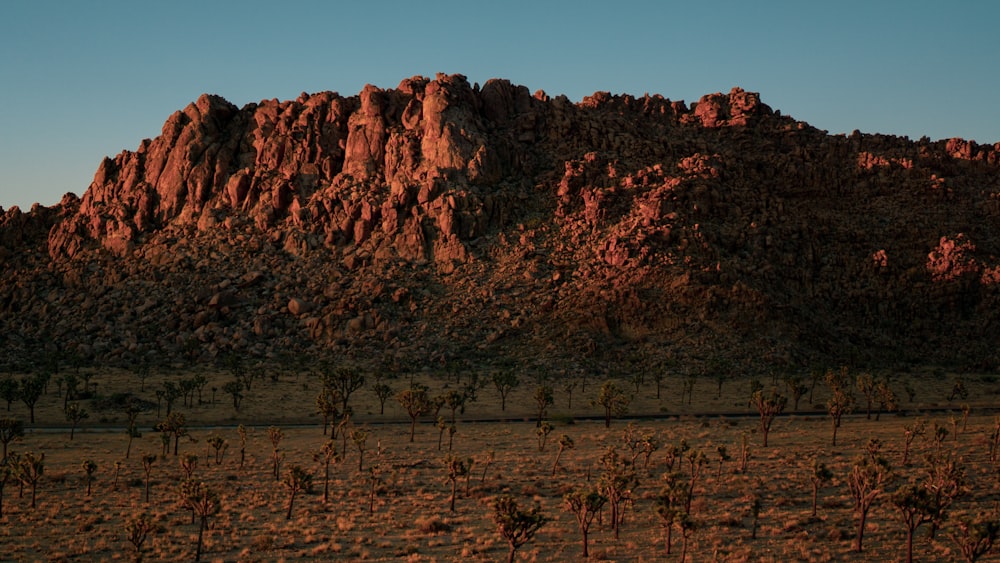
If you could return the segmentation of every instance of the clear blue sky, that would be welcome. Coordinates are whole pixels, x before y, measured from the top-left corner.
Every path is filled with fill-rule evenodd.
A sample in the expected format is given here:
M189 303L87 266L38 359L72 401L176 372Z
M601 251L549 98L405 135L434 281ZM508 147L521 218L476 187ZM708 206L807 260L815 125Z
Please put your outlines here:
M237 104L327 90L353 96L368 82L389 89L408 76L459 72L481 83L494 76L576 100L599 90L631 94L658 93L675 100L695 101L702 95L739 86L758 93L773 108L835 134L857 130L937 139L958 136L989 144L1000 140L1000 1L728 1L702 2L466 1L297 2L9 0L0 4L0 206L29 208L33 202L54 205L67 190L82 196L102 158L136 148L142 139L158 136L165 118L206 92L218 94Z

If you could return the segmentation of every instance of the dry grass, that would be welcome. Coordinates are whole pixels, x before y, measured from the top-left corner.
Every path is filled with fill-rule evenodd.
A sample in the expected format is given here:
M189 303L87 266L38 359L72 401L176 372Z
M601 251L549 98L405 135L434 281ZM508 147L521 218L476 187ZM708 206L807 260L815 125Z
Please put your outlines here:
M500 413L497 391L486 387L458 422L453 453L474 460L469 480L460 478L455 513L448 511L450 489L436 427L429 419L418 424L415 442L409 443L409 420L392 399L381 417L374 396L364 389L351 398L358 414L352 424L369 430L363 471L358 472L356 447L348 441L344 460L331 466L331 501L322 503L322 465L313 458L325 441L312 408L318 383L304 375L280 375L276 381L258 381L238 414L218 391L216 404L176 406L196 427L180 445L180 454L199 455L195 476L219 494L222 508L205 534L205 560L265 561L315 558L381 561L503 560L508 550L491 521L490 501L499 494L513 494L524 508L537 503L551 520L519 553L520 560L554 561L578 559L582 547L575 519L563 506L562 495L600 477L599 457L612 444L622 449L625 422L616 420L608 430L601 421L578 419L600 413L588 404L599 385L574 390L572 410L556 384L556 403L548 414L555 427L545 451L538 450L530 396L535 386L524 382L508 398L508 411ZM642 468L617 541L606 522L593 526L590 541L591 559L615 561L663 561L664 532L654 506L666 467L665 446L685 442L708 458L696 487L692 511L700 526L687 545L691 561L835 561L858 559L851 550L856 523L846 481L850 465L871 437L878 438L901 479L921 474L923 455L937 447L926 437L915 442L909 467L900 466L904 428L915 416L882 415L880 422L856 415L845 419L836 449L831 447L828 417L790 416L777 419L765 450L754 417L691 416L696 412L748 413L745 382L728 382L717 400L714 382L703 381L696 390L693 405L680 405L677 392L666 386L660 401L647 383L630 411L674 417L633 421L639 431L654 434L662 445ZM175 496L183 473L178 456L160 457L153 466L150 503L145 503L141 454L161 452L159 435L148 429L156 422L155 412L140 418L144 435L133 442L131 459L124 460L125 433L100 427L124 422L122 413L94 413L71 442L66 430L33 430L11 450L45 452L46 471L39 487L37 509L29 509L29 491L20 499L16 484L6 485L0 539L6 560L123 560L134 556L124 531L125 519L145 512L158 526L146 542L147 559L180 560L193 558L198 528ZM993 509L998 502L996 469L985 450L994 420L974 410L991 404L997 385L988 379L968 379L974 409L965 432L947 438L942 446L960 456L973 492L955 505L958 512ZM869 560L898 560L905 538L896 513L884 499L874 505L866 532L864 557ZM284 429L282 468L297 464L313 472L313 491L297 497L292 520L286 520L287 490L271 474L270 424ZM915 548L919 561L955 560L958 552L944 533L931 540L920 533ZM917 375L919 406L945 405L951 379ZM834 479L820 490L818 517L812 517L810 473L814 458L833 469ZM51 390L36 409L39 424L62 425L61 402ZM138 387L127 372L101 372L96 378L103 393ZM753 453L747 474L735 473L742 437L747 434ZM216 465L208 439L218 433L230 443L222 464ZM97 461L93 496L85 497L84 458ZM563 452L556 475L551 472L560 434L572 437L576 447ZM250 428L244 468L239 470L238 422ZM749 500L754 495L762 501L756 539L752 539ZM369 510L371 464L380 467L373 512ZM939 413L924 417L952 430L951 414ZM719 444L732 456L716 477ZM425 377L436 392L454 385ZM112 485L115 461L123 461L117 488ZM674 559L680 551L680 532L673 531ZM521 420L498 422L472 422L502 416ZM819 388L813 401L821 404L827 398ZM27 418L22 404L12 414ZM213 386L224 379L224 374L213 374ZM145 396L159 383L149 380Z

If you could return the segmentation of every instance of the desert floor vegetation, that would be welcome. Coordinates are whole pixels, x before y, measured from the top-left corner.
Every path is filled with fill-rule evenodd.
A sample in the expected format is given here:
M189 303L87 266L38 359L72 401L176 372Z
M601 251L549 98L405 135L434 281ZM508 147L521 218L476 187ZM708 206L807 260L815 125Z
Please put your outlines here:
M576 380L570 397L562 379L524 376L503 401L490 376L481 376L475 398L452 411L443 398L477 379L469 376L420 374L389 379L368 377L338 408L326 431L315 397L330 385L307 373L264 374L244 389L239 411L220 389L234 377L228 371L207 372L203 397L175 398L165 433L166 404L154 395L175 373L157 373L141 379L127 371L95 370L91 377L104 394L75 398L91 415L71 428L54 384L34 405L36 424L24 403L0 410L0 418L23 421L23 434L11 437L4 472L0 534L5 559L16 560L224 560L263 561L297 559L452 561L497 561L509 558L513 547L498 529L497 502L539 517L537 529L516 547L515 560L561 561L582 559L584 543L571 500L592 493L604 499L587 533L586 550L591 560L783 561L904 560L910 539L916 561L963 561L990 527L974 522L996 522L1000 495L1000 424L993 410L1000 386L991 376L963 376L959 394L954 377L929 372L906 374L907 396L897 399L894 412L868 415L864 395L841 421L834 447L828 403L833 390L819 383L811 393L800 390L802 410L789 401L768 427L766 448L755 394L792 396L783 382L728 379L720 392L715 378L616 381L628 404L609 419L599 400L604 379ZM408 388L426 389L428 406L417 419L411 442L411 418L403 406L375 385L392 387L394 397ZM887 468L883 479L867 491L865 512L858 511L853 474L876 463ZM548 447L540 447L537 390L543 384L553 391L546 415ZM132 429L122 394L146 402ZM438 418L448 419L450 447L441 448ZM23 476L24 459L41 460L42 470ZM175 432L181 414L184 432Z

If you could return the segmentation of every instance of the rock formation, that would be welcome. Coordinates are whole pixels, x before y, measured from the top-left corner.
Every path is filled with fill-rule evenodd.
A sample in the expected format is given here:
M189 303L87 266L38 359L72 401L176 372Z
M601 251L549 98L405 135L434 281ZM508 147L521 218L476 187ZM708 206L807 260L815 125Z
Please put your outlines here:
M596 93L577 104L498 79L471 86L464 76L406 79L391 91L368 86L355 97L326 92L238 107L208 94L168 118L159 137L102 162L82 198L69 194L56 207L0 213L0 340L11 364L59 351L105 363L203 361L232 352L266 360L288 353L309 357L331 354L379 364L520 363L543 369L605 369L639 357L645 362L676 360L691 370L723 358L745 369L799 369L816 364L947 363L994 369L1000 274L1000 146L955 139L935 142L869 134L831 135L771 110L756 94L736 88L688 104L659 97Z

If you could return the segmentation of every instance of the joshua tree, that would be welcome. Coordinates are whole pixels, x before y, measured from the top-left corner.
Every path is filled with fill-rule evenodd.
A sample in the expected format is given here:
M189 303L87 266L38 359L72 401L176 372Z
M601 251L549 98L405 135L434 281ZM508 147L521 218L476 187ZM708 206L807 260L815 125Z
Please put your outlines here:
M683 402L685 394L687 397L687 404L691 405L693 398L693 392L697 382L698 374L695 372L691 372L684 376L682 384L682 393L681 398Z
M128 439L125 458L129 459L131 447L134 438L141 437L141 434L138 430L136 422L139 414L143 409L142 404L136 400L129 400L126 405L125 409L125 413L127 420L127 425L126 432Z
M739 466L735 469L740 473L746 473L748 468L750 467L750 459L751 455L750 448L750 440L745 431L740 437L740 461Z
M180 496L182 506L192 511L199 518L199 530L197 539L195 561L200 561L203 545L203 534L207 528L208 518L218 513L220 509L220 503L217 495L202 482L191 480L187 480L180 485Z
M149 504L150 494L150 479L152 467L153 464L157 459L155 454L144 454L142 457L142 463L145 475L145 502Z
M959 377L954 382L952 389L947 399L950 402L957 398L964 400L968 398L968 392L963 378Z
M324 484L323 501L325 505L329 500L329 480L330 466L331 462L339 462L340 458L335 441L331 439L323 444L318 452L314 456L314 460L323 463L324 469Z
M247 431L244 425L240 424L237 428L237 432L240 438L240 454L239 469L242 470L244 465L247 440Z
M355 368L342 366L334 369L332 371L327 368L322 375L323 386L335 391L341 402L341 411L344 412L348 411L349 405L349 398L353 393L364 386L366 377Z
M904 447L902 461L902 465L907 465L908 463L910 449L913 442L917 437L925 434L926 428L926 420L917 417L912 424L904 425Z
M316 400L316 412L323 417L323 435L326 435L330 422L340 417L340 412L338 406L339 402L339 398L334 390L328 387L324 386L317 395Z
M487 474L487 472L495 457L495 453L493 450L489 450L486 455L486 457L483 468L483 472L481 478L481 483L484 482Z
M369 495L369 512L374 513L374 504L381 473L381 455L382 453L380 443L376 451L376 461L369 466L369 482L370 486Z
M8 445L12 442L20 440L24 435L24 426L22 421L12 418L0 418L0 441L3 445L3 456L2 460L6 460L8 456Z
M1000 519L995 515L980 514L974 517L959 517L948 534L958 546L963 556L968 563L973 563L990 552L993 546L1000 535Z
M143 513L135 517L130 518L126 521L125 528L125 534L127 539L133 546L135 550L135 560L137 563L142 561L143 545L150 533L156 531L156 526L151 518L147 514Z
M730 460L731 456L728 454L727 449L725 445L718 445L716 449L718 456L718 465L716 479L722 478L721 477L724 462Z
M671 555L672 533L673 526L685 515L684 504L689 495L690 485L683 481L679 473L669 473L664 475L664 487L656 498L656 511L665 529L665 543L666 555Z
M276 480L280 480L280 465L283 454L281 455L279 446L284 436L283 431L277 427L272 426L268 428L268 435L272 445L273 474Z
M456 422L456 412L464 412L465 404L469 396L464 391L451 390L444 395L444 404L451 412L450 422L453 426Z
M620 526L624 518L624 511L626 503L631 500L631 488L636 485L637 481L633 465L629 460L620 455L612 445L607 450L601 459L603 470L598 486L602 495L606 497L611 509L611 525L616 539L618 539Z
M196 470L198 462L198 456L194 454L187 454L180 457L180 465L185 475L185 479L192 479L194 471Z
M183 392L179 386L172 381L166 381L162 383L163 398L166 404L166 415L169 416L172 412L173 405L177 398L181 397Z
M964 470L951 453L938 452L927 455L926 477L925 486L931 491L933 499L932 505L933 511L933 517L931 521L930 536L934 537L938 528L943 524L947 517L947 513L954 501L968 492Z
M875 392L878 407L876 411L876 416L875 420L878 421L882 412L893 412L897 410L897 398L890 385L888 380L884 380L877 383Z
M115 469L113 477L113 490L118 491L118 486L119 478L121 470L124 464L121 460L116 460L114 465Z
M12 460L5 458L0 461L0 519L3 519L3 510L4 490L7 482L15 478L15 470L12 463L8 463Z
M855 462L849 475L848 480L851 493L855 501L855 509L859 517L858 528L855 545L855 550L861 553L864 530L868 513L876 498L882 493L887 482L890 478L890 469L887 461L880 457L873 461L870 456L860 456Z
M380 407L380 415L384 414L384 407L386 402L393 394L393 390L389 385L382 382L378 382L373 385L372 389L379 401Z
M91 487L93 475L97 468L97 464L91 460L84 460L81 465L81 466L85 473L86 477L86 496L91 496Z
M243 384L237 380L233 380L223 384L222 391L232 396L234 411L239 412L241 403L243 398Z
M595 405L600 405L604 410L605 426L609 428L612 418L624 415L628 411L629 400L628 396L612 381L608 379L602 386L598 395Z
M31 424L35 424L35 405L42 396L47 378L39 375L27 377L20 380L18 396L29 410L29 420Z
M572 449L576 446L574 442L567 434L562 434L558 440L559 448L552 467L552 475L555 475L559 466L559 461L564 450Z
M503 371L493 375L492 379L494 384L501 396L501 410L505 411L506 402L509 392L520 384L520 379L515 373L508 371Z
M176 412L171 412L167 414L166 419L157 425L156 429L168 436L172 436L173 444L173 455L178 456L178 445L180 437L188 436L185 417L182 413Z
M536 427L540 427L547 412L548 407L554 404L554 396L552 386L545 384L537 386L533 396L536 407Z
M841 420L844 415L850 412L853 402L853 397L846 389L838 388L834 388L830 399L827 404L827 408L833 425L832 444L835 448L836 444L837 432L841 424Z
M810 476L810 480L812 484L812 515L814 518L817 514L818 492L820 487L825 483L830 481L833 476L833 472L822 462L817 459L813 459L812 472Z
M144 392L145 388L145 382L151 374L150 366L148 361L145 359L133 366L133 370L136 376L140 381L140 392Z
M70 440L73 440L76 428L80 422L89 417L89 415L86 410L82 408L79 404L74 402L68 405L65 410L65 415L67 420L71 425L71 431Z
M544 451L548 436L554 428L551 423L544 422L536 428L536 433L538 440L538 448L539 452Z
M297 494L304 491L308 491L311 489L313 476L297 465L291 465L286 473L283 483L289 492L289 502L286 515L286 519L291 519L294 501Z
M589 491L576 491L565 495L564 500L567 509L575 515L582 537L583 548L582 557L589 558L588 541L589 530L594 520L608 499L595 490Z
M228 442L219 435L217 434L210 437L206 442L214 449L214 459L216 465L221 465L223 457L229 446Z
M767 447L769 433L774 420L784 409L787 403L787 398L779 394L775 389L767 396L761 391L755 392L752 398L752 402L757 409L760 416L760 427L763 437L763 446Z
M421 416L430 412L431 407L431 403L427 393L427 387L416 383L414 386L401 392L397 395L397 399L402 407L405 409L411 420L410 436L409 440L412 444L414 440L416 420Z
M31 487L31 499L30 506L32 509L36 508L36 498L37 486L44 473L44 464L45 454L43 453L36 457L33 452L27 452L20 457L17 473L23 482Z
M568 379L563 382L561 387L563 391L565 391L567 395L567 409L572 409L572 393L576 386L577 382L573 380Z
M809 387L804 383L802 376L795 374L786 376L785 381L786 386L789 393L792 398L793 404L793 411L798 411L800 399L809 391Z
M445 465L448 472L448 480L451 484L451 495L449 508L451 512L455 512L455 503L457 492L457 482L460 477L467 475L471 468L471 460L464 460L450 454L445 459Z
M367 430L359 429L355 429L351 431L350 437L358 451L359 455L358 464L358 471L363 473L363 462L366 443L369 433Z
M932 521L935 516L935 499L931 491L925 486L913 483L908 483L895 491L890 497L890 501L897 509L906 528L907 536L906 543L907 555L906 559L907 563L913 563L913 539L916 529L921 525Z
M861 373L856 378L856 384L859 390L865 398L866 402L866 418L870 420L871 418L871 412L875 401L876 391L876 384L872 375L868 373Z
M508 563L513 563L517 549L529 542L548 519L541 514L538 506L533 507L530 511L524 511L519 508L515 499L508 495L502 495L493 502L493 519L497 526L500 534L509 544Z
M0 380L0 397L7 403L7 411L10 412L12 403L19 400L20 387L18 381L10 377L6 377Z

